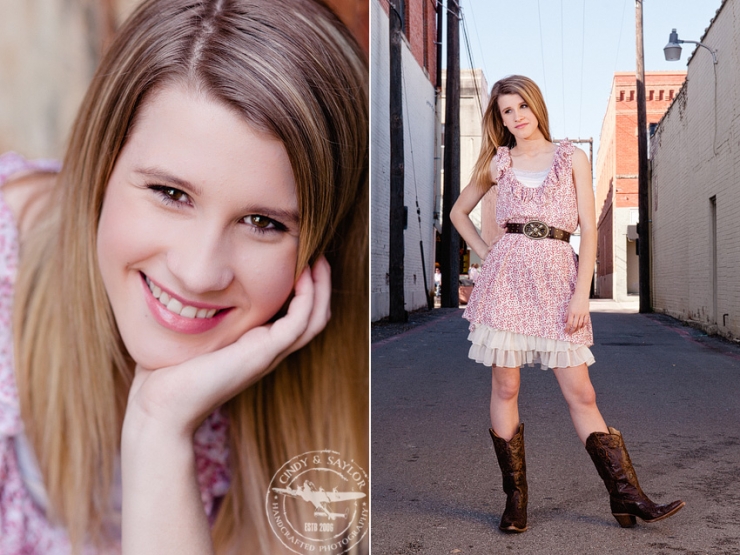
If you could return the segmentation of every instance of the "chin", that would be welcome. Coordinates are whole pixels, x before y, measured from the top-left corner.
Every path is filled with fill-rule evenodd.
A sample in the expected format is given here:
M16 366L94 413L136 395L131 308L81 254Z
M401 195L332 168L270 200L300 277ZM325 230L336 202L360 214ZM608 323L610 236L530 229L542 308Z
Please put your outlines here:
M185 340L180 341L171 338L165 341L155 341L151 338L137 338L129 342L123 341L128 353L138 366L148 370L153 370L175 366L202 355L213 352L234 342L248 330L244 330L237 334L231 334L216 341L195 343Z

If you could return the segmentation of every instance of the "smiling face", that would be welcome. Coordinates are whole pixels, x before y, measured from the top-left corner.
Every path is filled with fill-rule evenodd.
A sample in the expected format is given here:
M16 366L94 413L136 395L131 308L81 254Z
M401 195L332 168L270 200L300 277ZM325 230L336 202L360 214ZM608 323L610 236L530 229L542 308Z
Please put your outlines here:
M294 286L299 238L298 204L293 173L286 150L279 140L256 130L226 106L182 86L172 85L154 94L141 109L136 124L116 162L105 194L98 230L97 252L101 274L123 342L132 358L143 367L153 369L173 365L232 343L244 333L272 318L285 303Z
M539 138L544 136L540 130L537 118L531 108L519 94L502 94L498 96L497 103L499 111L504 125L512 134L518 140Z

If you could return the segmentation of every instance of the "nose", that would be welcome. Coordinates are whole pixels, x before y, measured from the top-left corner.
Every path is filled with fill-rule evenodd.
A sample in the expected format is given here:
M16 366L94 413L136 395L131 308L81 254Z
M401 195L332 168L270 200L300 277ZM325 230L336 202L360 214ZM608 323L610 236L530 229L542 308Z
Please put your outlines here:
M188 225L179 228L179 234L171 243L167 253L167 267L182 288L182 294L201 294L225 290L234 279L234 272L229 254L229 242L224 231L216 226L205 227L191 221Z

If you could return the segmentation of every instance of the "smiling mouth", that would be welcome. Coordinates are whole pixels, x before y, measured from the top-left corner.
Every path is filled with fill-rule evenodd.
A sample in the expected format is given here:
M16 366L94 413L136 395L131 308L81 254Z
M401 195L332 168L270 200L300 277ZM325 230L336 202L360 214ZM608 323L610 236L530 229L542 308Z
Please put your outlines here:
M178 300L169 296L169 294L163 291L145 275L145 280L154 298L166 309L174 314L187 318L196 319L210 319L220 310L214 309L198 308L193 306L185 305Z

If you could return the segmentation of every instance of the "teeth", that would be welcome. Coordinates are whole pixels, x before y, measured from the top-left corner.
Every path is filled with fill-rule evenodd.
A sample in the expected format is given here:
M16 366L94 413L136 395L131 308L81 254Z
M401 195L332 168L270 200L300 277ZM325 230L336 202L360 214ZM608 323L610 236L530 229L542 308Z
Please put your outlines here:
M181 309L180 315L184 317L191 318L195 318L197 313L197 309L191 306L187 306ZM169 305L168 308L169 310Z
M172 298L167 304L166 306L168 310L174 313L179 314L180 314L183 308L183 306L181 302L176 299Z
M217 311L216 309L207 309L203 308L199 309L195 307L183 304L175 298L171 298L167 293L162 291L160 287L152 283L150 279L146 276L146 281L154 297L171 312L187 318L210 318L214 316Z

